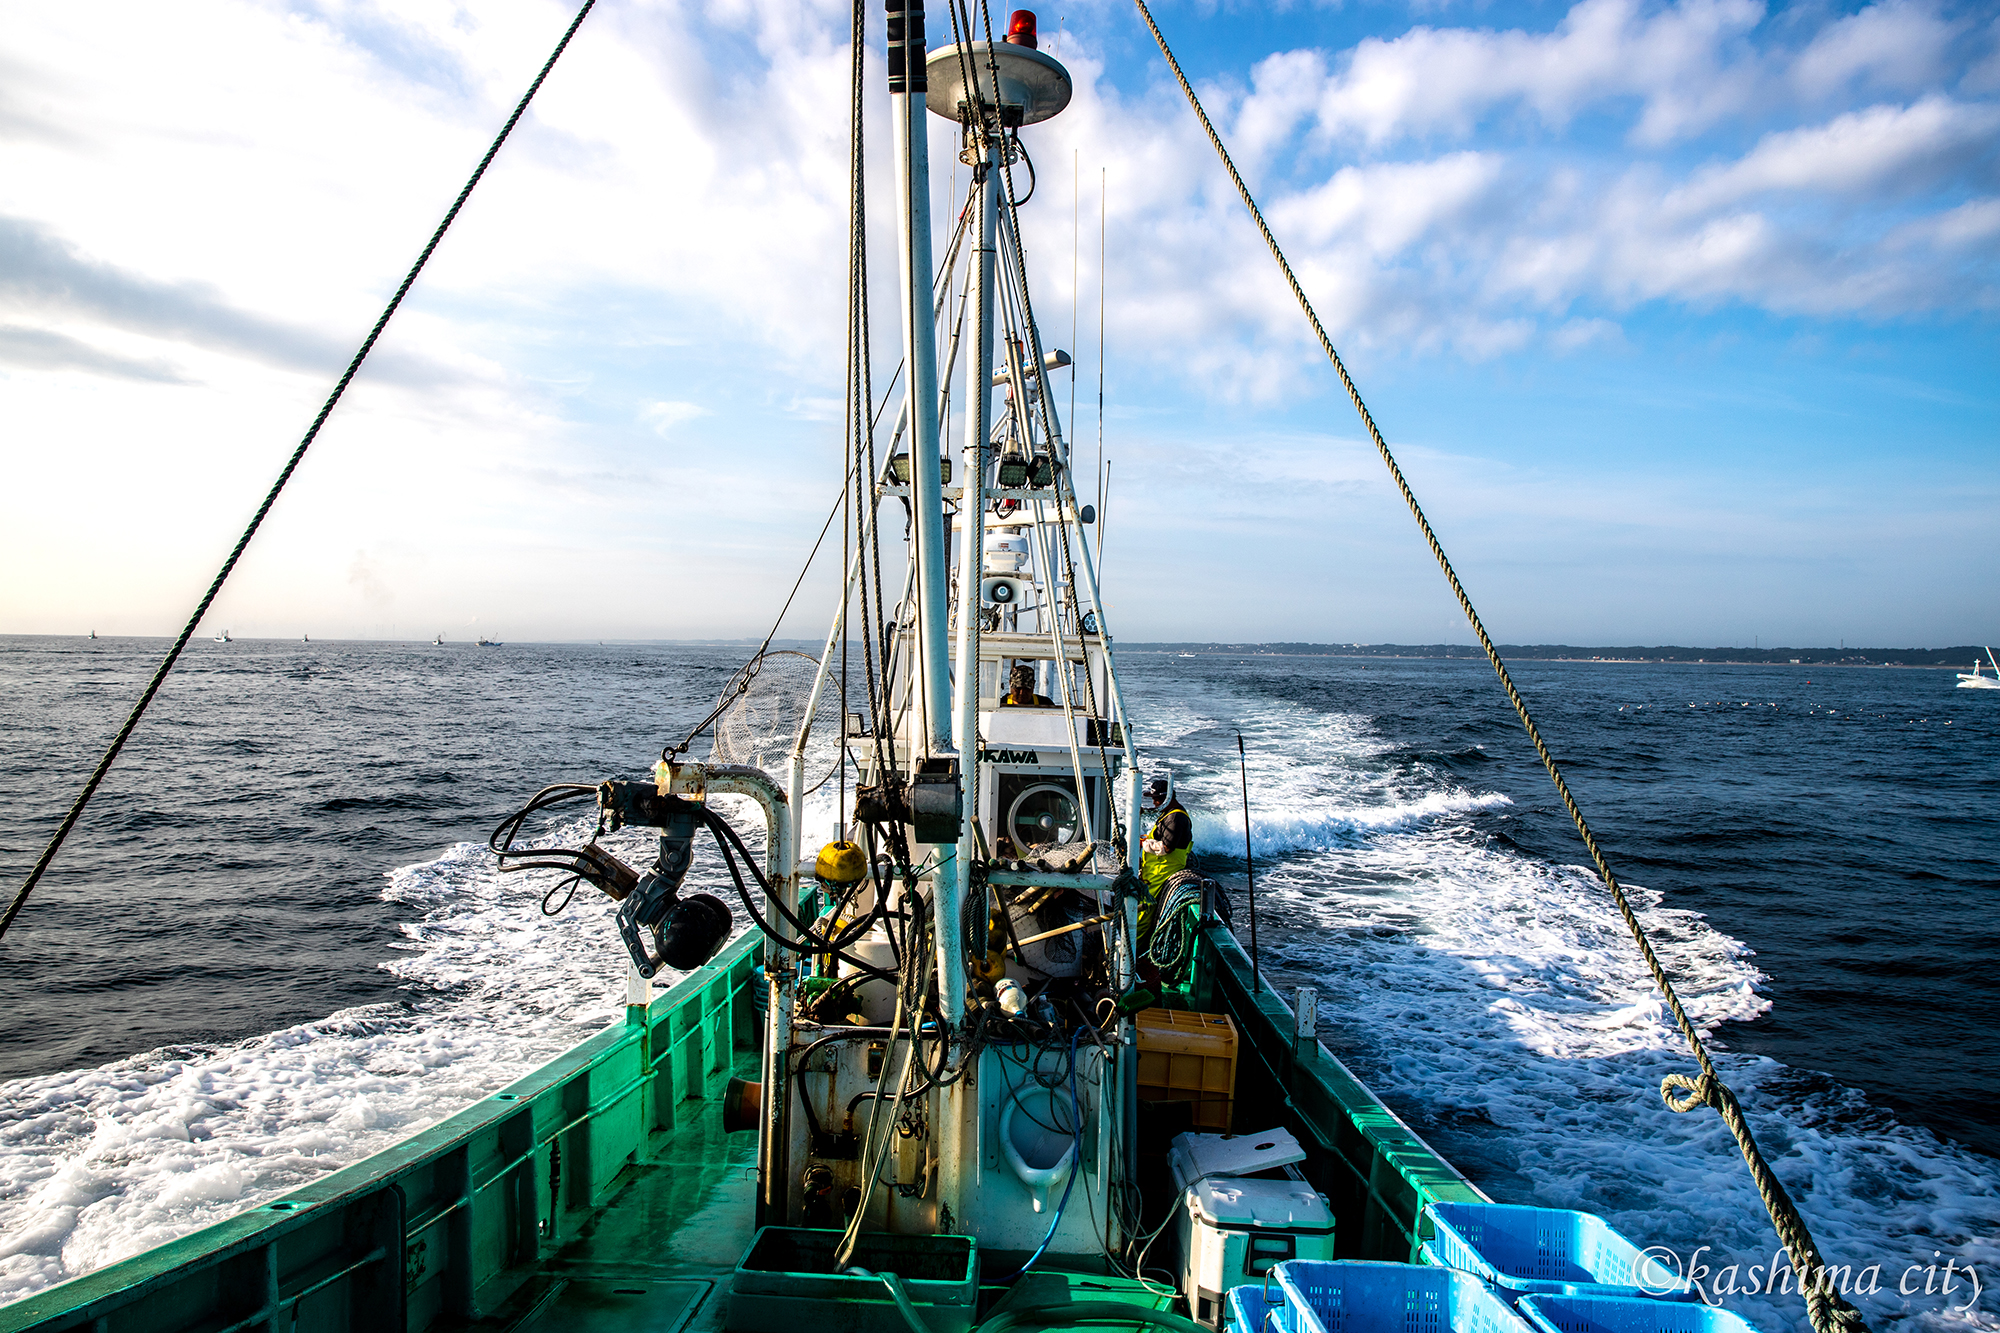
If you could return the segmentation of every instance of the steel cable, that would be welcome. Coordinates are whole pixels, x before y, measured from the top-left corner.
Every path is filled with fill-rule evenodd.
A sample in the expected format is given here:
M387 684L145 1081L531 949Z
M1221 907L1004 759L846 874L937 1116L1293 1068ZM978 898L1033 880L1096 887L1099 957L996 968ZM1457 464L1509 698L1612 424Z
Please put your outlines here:
M1253 219L1441 569L1559 795L1702 1072L1699 1080L1672 1074L1661 1084L1662 1099L1677 1113L1705 1103L1716 1108L1735 1139L1805 1293L1809 1316L1817 1333L1866 1333L1863 1317L1837 1291L1801 1214L1761 1153L1741 1107L1716 1070L1704 1041L1687 1015L1626 894L1611 869L1527 707L1354 382L1144 0L1134 1Z
M425 265L596 1L586 0L486 152L346 368L125 721L0 920L0 938L4 936L52 862L209 609L236 564Z

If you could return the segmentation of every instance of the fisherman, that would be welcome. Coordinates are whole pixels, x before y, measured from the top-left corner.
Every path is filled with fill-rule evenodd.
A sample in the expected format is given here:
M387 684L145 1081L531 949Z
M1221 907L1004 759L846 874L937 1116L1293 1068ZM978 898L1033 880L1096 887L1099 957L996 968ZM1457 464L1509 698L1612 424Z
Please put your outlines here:
M1054 703L1049 697L1035 692L1035 668L1026 661L1016 661L1010 670L1008 691L1001 701L1001 706L1020 706L1053 707Z
M1168 776L1156 776L1146 786L1143 806L1152 819L1151 829L1143 841L1141 874L1144 890L1139 925L1139 937L1141 950L1150 939L1159 902L1169 881L1187 867L1192 840L1192 825L1190 816L1173 792Z

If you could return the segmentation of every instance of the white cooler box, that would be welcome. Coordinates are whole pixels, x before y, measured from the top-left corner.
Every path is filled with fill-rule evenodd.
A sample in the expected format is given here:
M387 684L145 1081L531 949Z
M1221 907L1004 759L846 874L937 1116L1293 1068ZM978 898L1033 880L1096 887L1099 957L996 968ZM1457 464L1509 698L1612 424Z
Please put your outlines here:
M1301 1180L1209 1176L1196 1181L1185 1189L1178 1224L1183 1264L1182 1287L1194 1319L1210 1327L1219 1327L1224 1315L1225 1292L1236 1286L1264 1282L1273 1265L1292 1259L1331 1260L1334 1256L1334 1222L1327 1199Z

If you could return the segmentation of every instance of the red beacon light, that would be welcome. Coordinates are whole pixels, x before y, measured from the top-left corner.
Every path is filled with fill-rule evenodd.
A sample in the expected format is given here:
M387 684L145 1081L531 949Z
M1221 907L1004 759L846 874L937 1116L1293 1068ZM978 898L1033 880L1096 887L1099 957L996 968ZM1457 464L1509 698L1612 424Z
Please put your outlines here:
M1038 49L1038 41L1036 28L1037 20L1033 11L1023 9L1012 12L1004 40L1010 44L1025 46L1031 49Z

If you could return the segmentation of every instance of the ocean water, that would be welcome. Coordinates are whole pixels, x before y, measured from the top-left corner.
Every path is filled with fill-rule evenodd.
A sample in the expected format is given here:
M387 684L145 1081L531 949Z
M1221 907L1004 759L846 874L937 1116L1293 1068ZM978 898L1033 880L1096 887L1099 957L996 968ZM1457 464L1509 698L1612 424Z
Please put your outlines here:
M533 877L499 877L482 843L495 821L543 784L640 772L703 711L747 650L680 646L291 644L197 644L0 954L0 1297L9 1300L198 1227L383 1147L513 1078L619 1015L621 957L601 899L544 918ZM2000 1328L2000 1062L2000 700L1930 671L1521 663L1516 676L1770 1156L1831 1260L1857 1269L1859 1303L1877 1328ZM1768 1333L1805 1326L1797 1296L1763 1290L1775 1240L1728 1135L1712 1113L1670 1114L1656 1093L1661 1075L1690 1067L1617 917L1486 667L1460 662L1130 653L1120 659L1143 745L1174 774L1197 821L1197 856L1244 901L1236 732L1246 740L1263 962L1278 981L1319 986L1321 1037L1417 1129L1496 1199L1598 1210L1627 1234L1702 1267L1706 1286ZM162 648L159 641L0 638L0 870L16 883ZM831 823L831 793L808 807L809 836Z

